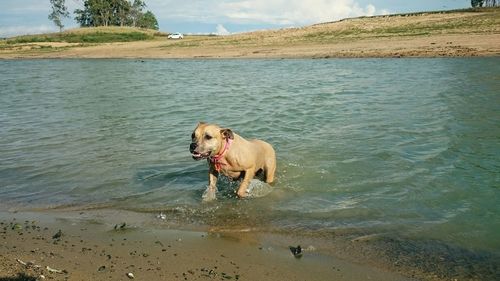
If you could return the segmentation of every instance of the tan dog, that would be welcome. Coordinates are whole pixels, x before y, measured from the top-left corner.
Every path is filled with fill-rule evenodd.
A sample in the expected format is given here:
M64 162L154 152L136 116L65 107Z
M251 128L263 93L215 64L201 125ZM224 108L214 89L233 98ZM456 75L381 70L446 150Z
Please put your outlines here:
M242 179L241 183L237 191L237 195L241 198L247 196L247 189L250 182L257 174L263 173L266 183L273 183L276 165L275 151L271 145L261 140L247 140L226 128L222 128L216 125L200 122L197 126L192 134L192 142L190 146L190 151L194 160L208 159L209 167L209 186L204 196L205 200L215 200L216 184L218 176L221 173L233 179Z

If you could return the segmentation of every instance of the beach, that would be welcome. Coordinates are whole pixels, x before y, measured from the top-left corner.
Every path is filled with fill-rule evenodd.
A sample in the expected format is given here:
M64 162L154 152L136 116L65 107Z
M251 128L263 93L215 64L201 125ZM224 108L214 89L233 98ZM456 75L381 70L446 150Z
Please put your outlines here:
M345 256L335 256L321 250L326 245L314 244L320 242L306 237L289 237L249 231L238 232L210 231L204 232L155 228L147 227L147 222L158 218L121 211L107 210L96 211L86 210L85 211L21 212L2 212L0 220L0 280L214 280L413 280L400 273L367 264L361 264ZM304 246L303 255L299 258L295 257L285 244L292 241Z

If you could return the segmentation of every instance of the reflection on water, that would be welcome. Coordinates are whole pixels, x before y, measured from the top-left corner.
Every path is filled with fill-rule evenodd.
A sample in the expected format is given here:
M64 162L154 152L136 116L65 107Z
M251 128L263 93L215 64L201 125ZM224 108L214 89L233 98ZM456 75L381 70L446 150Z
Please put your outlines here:
M85 206L89 205L149 212L163 211L181 226L189 224L324 233L352 229L365 233L398 233L407 237L422 237L450 242L471 249L487 249L499 253L500 209L499 204L500 160L500 101L499 58L478 59L244 60L153 60L142 62L131 60L46 60L0 61L2 72L0 79L0 201L5 208L50 208L70 205ZM225 180L220 181L218 202L201 204L201 196L207 184L207 167L205 163L192 161L188 151L191 131L198 121L214 122L230 128L246 138L261 138L273 144L278 154L277 181L269 195L249 200L236 200L233 191L238 183Z

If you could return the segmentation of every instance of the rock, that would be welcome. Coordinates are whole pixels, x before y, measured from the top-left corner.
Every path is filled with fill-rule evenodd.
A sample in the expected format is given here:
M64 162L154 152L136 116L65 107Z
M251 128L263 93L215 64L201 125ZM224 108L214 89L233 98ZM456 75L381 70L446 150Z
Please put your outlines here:
M48 266L46 266L46 270L50 273L61 273L59 274L66 273L62 270L60 270L52 268Z
M135 278L134 274L129 272L129 273L126 274L126 276L130 279L134 279Z
M293 254L295 258L301 258L303 254L302 251L302 249L300 245L299 245L296 247L290 246L289 248L292 253Z
M114 227L115 230L121 230L125 229L126 225L126 223L124 222L120 225L116 224Z
M57 233L52 236L52 239L60 239L62 235L62 231L60 229Z
M105 270L106 268L107 267L103 265L98 268L98 272L101 272Z
M157 215L157 218L162 220L166 220L167 217L166 214L162 213L164 212L159 212L161 213Z

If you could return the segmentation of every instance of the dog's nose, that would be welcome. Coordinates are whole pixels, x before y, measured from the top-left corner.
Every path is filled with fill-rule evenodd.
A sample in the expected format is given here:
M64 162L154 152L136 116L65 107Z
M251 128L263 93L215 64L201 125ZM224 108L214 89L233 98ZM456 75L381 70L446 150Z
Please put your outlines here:
M191 142L190 147L189 149L191 153L193 153L197 147L197 144L196 143L192 143Z

